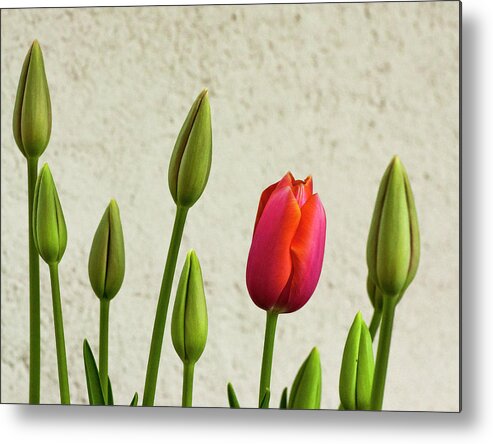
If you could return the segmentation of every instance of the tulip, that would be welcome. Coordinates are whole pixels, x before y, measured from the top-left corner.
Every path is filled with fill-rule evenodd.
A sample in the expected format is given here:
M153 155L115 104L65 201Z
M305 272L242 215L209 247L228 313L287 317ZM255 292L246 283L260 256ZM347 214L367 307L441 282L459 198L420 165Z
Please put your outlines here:
M39 174L34 191L32 224L33 228L33 238L36 249L49 267L52 295L53 314L56 345L60 398L62 404L70 404L70 399L66 353L59 279L58 266L66 249L67 239L67 231L64 217L55 184L48 165L45 164Z
M176 205L176 213L165 266L163 274L155 318L148 360L143 397L143 406L152 406L154 401L166 321L172 286L180 246L188 211L201 196L207 183L210 171L212 158L212 139L211 114L207 89L203 89L193 104L179 133L170 161L168 173L168 182L170 191Z
M195 251L192 250L188 252L178 286L172 318L171 331L172 339L174 347L182 362L187 363L196 363L202 354L206 344L208 327L206 303L201 269L200 264Z
M21 152L27 158L39 158L44 151L50 139L52 122L50 96L45 71L42 52L39 43L35 39L25 59L21 72L17 92L13 118L13 131L15 140Z
M88 267L90 282L94 292L100 301L100 326L99 349L99 373L101 381L101 386L105 400L108 401L108 359L109 337L109 312L110 302L116 295L122 286L125 270L125 260L124 241L119 209L115 200L111 200L104 213L94 236L89 258Z
M194 366L202 354L206 344L208 327L207 312L205 296L201 269L199 261L195 252L192 250L188 252L178 286L172 317L171 330L172 342L177 353L184 364L183 377L182 406L190 407L192 403L193 382Z
M312 178L308 177L304 180L296 180L289 171L279 182L273 184L264 190L260 198L247 265L246 276L247 288L254 303L267 312L266 324L259 393L259 406L266 390L270 390L270 383L274 342L277 318L280 313L289 313L300 309L311 298L319 279L322 266L325 244L326 220L324 208L317 194L313 194Z
M420 247L419 231L413 195L407 174L399 158L394 155L381 181L376 201L367 244L367 260L370 278L385 295L397 297L404 292L414 278L416 274L419 261Z
M317 194L313 194L312 181L311 176L304 180L296 180L289 171L280 181L268 187L261 195L247 265L246 280L249 293L254 303L264 310L279 313L288 313L298 310L307 302L314 292L320 276L324 254L326 230L326 220L324 208Z
M413 195L407 174L399 158L395 155L386 170L381 181L376 201L367 244L367 259L369 278L375 285L382 295L382 317L372 390L371 403L371 410L381 410L383 403L384 392L395 311L396 305L416 275L420 252L420 243L417 216Z
M207 183L210 171L212 158L212 139L211 116L207 89L204 89L195 100L178 135L169 165L168 177L169 189L174 200L177 205L189 208L199 199L203 192Z
M341 368L339 387L339 392L342 406L344 410L370 410L371 392L374 370L374 365L371 336L367 326L363 320L360 312L358 312L349 331L344 350Z
M29 404L40 404L40 380L41 358L40 327L40 297L39 274L39 256L34 242L32 222L33 218L33 206L35 186L38 175L38 158L44 151L49 141L52 123L50 98L41 49L38 43L35 39L29 50L22 67L18 86L13 115L13 135L19 149L27 161L28 181L28 214L29 264L29 335L30 341L29 364Z
M321 399L321 376L322 372L319 353L315 346L300 368L295 378L289 395L288 408L291 409L320 409Z
M48 265L52 264L59 263L65 251L67 243L67 230L63 213L54 181L47 163L44 165L39 174L35 187L33 207L33 231L35 246L41 256Z
M89 258L89 262L88 266L90 282L96 296L101 299L111 300L118 292L123 282L125 270L125 258L123 232L120 217L119 209L115 200L111 200L105 211L94 236Z

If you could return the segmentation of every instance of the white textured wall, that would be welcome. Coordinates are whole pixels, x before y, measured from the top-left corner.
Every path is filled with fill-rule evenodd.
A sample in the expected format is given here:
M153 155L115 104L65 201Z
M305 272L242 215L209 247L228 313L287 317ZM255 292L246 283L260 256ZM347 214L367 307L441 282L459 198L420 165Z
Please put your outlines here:
M408 170L416 198L422 237L422 257L418 274L398 308L384 406L393 410L458 410L459 397L459 181L458 2L370 4L15 10L2 11L1 158L1 388L2 402L28 402L28 321L26 165L12 137L11 118L19 73L31 40L37 37L43 48L53 107L53 138L41 160L48 162L54 174L68 226L69 242L60 270L72 399L79 404L87 401L82 355L82 339L87 336L97 354L98 304L87 278L87 259L93 235L108 200L115 196L121 208L126 243L127 271L123 288L110 307L110 371L117 403L127 404L136 390L142 396L152 323L175 209L167 187L167 167L174 141L191 103L202 87L209 87L213 119L214 152L212 174L204 196L190 212L179 260L180 271L186 250L194 247L201 260L206 286L210 326L207 348L196 369L194 405L227 406L225 383L233 380L242 406L255 406L264 327L264 313L251 302L245 286L245 265L260 191L290 169L298 178L310 174L327 210L328 230L325 261L318 290L302 311L280 317L274 361L272 404L277 404L283 386L290 385L301 362L314 344L319 347L323 363L323 408L337 408L339 366L346 333L357 309L369 320L371 309L365 293L367 233L379 180L392 154L399 154ZM42 308L42 402L59 402L48 268L41 262ZM179 405L181 397L181 363L173 350L167 328L157 396L158 405Z

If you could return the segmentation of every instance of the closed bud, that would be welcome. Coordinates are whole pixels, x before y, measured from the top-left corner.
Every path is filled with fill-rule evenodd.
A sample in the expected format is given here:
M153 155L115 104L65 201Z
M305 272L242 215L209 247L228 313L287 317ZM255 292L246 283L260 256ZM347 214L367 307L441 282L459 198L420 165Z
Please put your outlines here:
M367 244L367 261L370 278L378 287L384 295L397 297L402 294L412 281L416 273L419 261L420 250L419 231L414 199L407 174L399 158L395 156L390 163L381 181L376 201Z
M13 130L15 141L23 155L27 158L39 158L44 151L50 139L52 122L50 96L45 71L43 57L39 43L35 40L31 46L23 64L18 86L13 117Z
M363 320L360 312L358 312L350 329L346 342L343 354L339 385L339 389L340 399L344 410L369 410L371 402L371 394L374 370L374 361L372 347L372 340L368 328Z
M368 274L367 279L367 293L369 297L371 303L375 310L377 310L381 311L383 308L383 296L381 291L380 290L372 280Z
M207 88L199 94L192 106L180 131L174 147L169 166L168 177L169 189L174 200L177 205L188 208L192 207L202 194L207 183L210 171L212 158L212 135L210 107Z
M123 233L118 205L115 200L111 200L105 211L95 234L90 252L88 267L89 276L92 288L98 298L111 300L118 292L123 282L125 271L125 257Z
M288 407L290 409L319 409L321 402L321 376L322 372L319 353L317 348L314 347L307 358L303 363L298 372L293 383L289 396Z
M199 261L195 252L192 250L187 254L184 266L179 281L172 317L171 330L172 341L176 351L183 363L188 363L192 364L196 363L202 354L206 345L208 330L208 322L206 302L203 283L202 273Z
M59 263L65 251L67 243L67 231L63 213L54 181L48 165L44 164L38 176L34 192L33 211L33 235L36 248L41 257L49 264Z

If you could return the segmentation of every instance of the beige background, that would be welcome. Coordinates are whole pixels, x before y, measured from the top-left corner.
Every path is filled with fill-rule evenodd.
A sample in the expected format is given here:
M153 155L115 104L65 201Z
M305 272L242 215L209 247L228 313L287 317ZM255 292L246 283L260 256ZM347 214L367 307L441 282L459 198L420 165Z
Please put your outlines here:
M86 336L97 354L98 328L98 303L87 278L87 259L93 235L108 200L114 196L120 204L126 242L127 270L123 288L112 304L110 316L110 373L117 403L128 404L135 390L142 396L153 318L174 212L166 175L172 147L188 108L202 87L209 87L213 120L214 154L212 172L206 192L190 213L179 259L180 271L187 248L195 248L203 265L209 313L209 340L196 369L195 406L227 406L225 383L233 381L242 406L255 407L264 327L264 313L251 302L245 286L245 268L259 193L289 169L299 178L311 174L326 209L328 225L325 262L318 288L309 303L298 312L279 318L273 373L273 405L277 405L283 386L290 385L301 362L315 344L319 347L323 364L322 408L337 408L340 359L348 327L358 309L368 321L372 310L365 293L367 232L380 177L392 155L399 153L409 173L418 209L422 240L422 257L417 276L397 310L384 408L404 410L458 410L459 400L459 7L457 2L418 3L15 10L2 11L1 158L1 402L28 402L28 326L26 165L12 137L11 118L20 67L33 37L38 38L43 48L53 107L53 133L42 162L48 161L55 177L69 231L69 244L60 268L72 402L87 403L81 344ZM41 262L43 363L42 368L42 402L55 403L59 401L48 269ZM157 394L158 405L179 405L181 397L181 364L171 345L168 323Z

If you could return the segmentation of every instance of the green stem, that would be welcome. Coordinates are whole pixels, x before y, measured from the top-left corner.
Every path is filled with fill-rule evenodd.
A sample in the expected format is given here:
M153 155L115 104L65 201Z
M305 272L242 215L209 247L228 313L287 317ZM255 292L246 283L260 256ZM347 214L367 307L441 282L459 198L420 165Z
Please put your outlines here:
M39 263L39 256L34 243L33 224L33 206L35 186L37 178L38 162L38 158L32 158L27 160L28 170L28 223L29 255L29 303L30 343L29 372L29 404L39 404L40 400L40 364L41 356L40 333L40 298Z
M54 263L49 265L50 276L52 292L53 312L56 345L59 383L60 396L62 404L70 404L70 397L68 375L66 352L64 334L63 320L58 271L58 264Z
M259 392L259 408L266 389L270 389L270 385L274 344L274 343L278 313L271 312L267 311L264 344L262 362Z
M183 374L183 379L182 402L182 407L191 407L192 405L193 386L194 368L195 363L184 363Z
M105 400L108 401L108 360L109 338L109 316L110 300L103 298L100 301L100 324L99 347L99 373L102 392Z
M389 356L393 323L396 305L395 302L395 297L385 295L383 298L383 306L382 321L377 352L377 356L375 366L375 370L372 389L371 406L372 410L382 410L385 385Z
M380 309L375 308L369 325L369 330L371 337L372 341L373 341L375 337L379 327L382 315L382 310Z
M171 238L159 296L152 336L147 368L143 399L143 406L152 406L154 403L158 373L167 314L174 275L180 246L187 214L188 208L177 206L176 214Z

